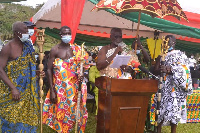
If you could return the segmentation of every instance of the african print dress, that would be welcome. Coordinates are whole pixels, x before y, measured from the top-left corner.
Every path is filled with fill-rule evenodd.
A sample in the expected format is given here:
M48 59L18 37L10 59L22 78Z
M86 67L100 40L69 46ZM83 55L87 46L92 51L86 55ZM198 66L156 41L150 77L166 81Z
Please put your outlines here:
M166 75L165 81L163 81L163 86L161 92L161 96L160 113L158 117L158 123L163 122L163 125L170 125L170 122L174 124L178 124L178 122L185 123L186 123L187 119L186 99L187 95L192 94L192 84L190 72L188 68L188 59L186 55L182 52L178 50L174 50L168 53L165 59L165 65L167 66L171 66L172 68L172 75ZM156 93L155 100L155 104L157 99L157 95Z
M73 50L73 52L74 56L69 59L65 61L59 58L56 58L53 65L53 83L54 83L57 95L57 103L55 104L51 104L50 101L50 90L47 94L43 108L43 123L47 124L49 126L53 129L60 133L66 133L70 132L73 128L75 124L76 116L77 100L78 88L79 84L78 79L78 75L80 71L80 65L81 49L79 46L75 45L70 45ZM80 105L81 105L80 109L79 124L79 129L80 133L84 132L88 115L86 107L87 91L86 84L83 80L82 87L82 96ZM89 68L86 65L88 62L87 60L89 55L85 54L84 59L85 61L85 67Z
M38 88L39 90L36 80L36 67L33 47L31 43L25 43L23 48L23 52L21 56L14 60L8 62L5 71L7 73L8 77L20 92L21 97L19 101L14 101L12 100L12 96L10 88L1 80L0 81L0 128L0 132L3 133L36 133L36 126L38 125L39 117L39 103Z

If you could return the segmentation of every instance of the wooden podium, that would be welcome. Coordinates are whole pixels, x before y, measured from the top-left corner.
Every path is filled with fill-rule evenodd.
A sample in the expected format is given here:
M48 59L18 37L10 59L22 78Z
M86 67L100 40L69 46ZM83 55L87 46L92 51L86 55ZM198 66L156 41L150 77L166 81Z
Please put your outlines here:
M116 79L105 77L100 77L95 80L95 85L99 88L98 101L98 114L97 127L96 132L99 133L144 133L145 119L146 119L148 103L152 94L157 92L158 85L158 81L151 79L144 79L139 80L129 79Z

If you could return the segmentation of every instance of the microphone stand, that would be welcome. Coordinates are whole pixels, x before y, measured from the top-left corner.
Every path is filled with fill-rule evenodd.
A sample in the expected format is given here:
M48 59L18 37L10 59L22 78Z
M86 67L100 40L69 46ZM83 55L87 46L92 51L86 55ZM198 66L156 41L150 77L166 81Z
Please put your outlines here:
M154 79L159 80L159 77L158 77L150 72L147 74L151 75Z

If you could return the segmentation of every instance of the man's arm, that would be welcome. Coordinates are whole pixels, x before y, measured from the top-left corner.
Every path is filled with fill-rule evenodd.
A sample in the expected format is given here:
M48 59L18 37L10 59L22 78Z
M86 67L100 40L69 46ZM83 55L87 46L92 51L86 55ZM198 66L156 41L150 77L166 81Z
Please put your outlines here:
M11 49L10 44L6 44L2 49L0 53L0 63L1 61L0 66L0 78L4 83L8 85L11 90L12 94L13 100L19 100L20 98L20 93L18 89L14 86L8 77L5 71L4 70L7 64L9 57L11 51L10 51Z
M144 57L144 61L147 63L149 63L150 59L150 57L146 50L144 48L141 44L139 36L138 37L137 39L136 37L136 41L138 45L138 48L139 46L142 51L142 53Z
M146 50L144 49L142 45L141 46L140 48L142 49L142 53L144 57L145 62L148 63L149 63L150 59L150 57Z
M115 50L115 51L111 56L107 58L106 56L107 52L107 46L105 46L99 51L98 55L97 64L96 63L97 68L99 71L107 67L111 62L116 55L117 54L119 53L117 52L122 52L123 51L121 47L119 45Z
M50 86L49 90L50 88L50 99L52 103L56 103L57 99L56 98L55 90L56 91L54 86L53 85L53 63L55 59L56 55L56 49L57 48L53 47L50 52L50 56L48 62L48 66L47 70L48 76L49 86L50 84L49 88Z
M156 63L154 67L154 74L156 75L160 75L160 65L161 61L159 60L161 60L161 56L159 55L156 59Z

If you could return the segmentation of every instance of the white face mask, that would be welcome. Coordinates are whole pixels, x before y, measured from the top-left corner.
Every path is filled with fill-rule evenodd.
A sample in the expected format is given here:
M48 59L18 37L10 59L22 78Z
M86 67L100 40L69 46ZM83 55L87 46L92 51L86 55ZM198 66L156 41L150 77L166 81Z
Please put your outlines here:
M61 40L65 43L69 43L71 41L72 37L71 35L66 35L62 36Z
M103 46L98 46L98 50L100 51Z
M136 50L136 54L140 54L140 50ZM135 52L134 48L132 51Z
M28 41L30 37L29 34L22 34L22 35L21 39L19 36L19 39L23 42ZM19 32L18 31L18 33L19 33Z
M31 37L34 33L34 29L28 29L28 33Z

